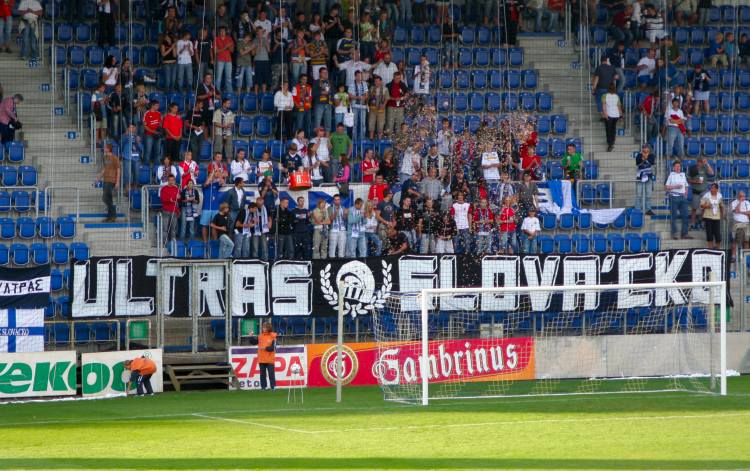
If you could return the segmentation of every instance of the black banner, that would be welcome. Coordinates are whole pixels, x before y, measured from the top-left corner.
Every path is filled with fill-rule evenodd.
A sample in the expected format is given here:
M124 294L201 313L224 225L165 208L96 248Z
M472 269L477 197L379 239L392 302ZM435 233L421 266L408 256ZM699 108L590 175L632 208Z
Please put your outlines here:
M234 260L227 265L217 264L213 261L162 259L150 257L94 257L89 260L73 262L72 314L74 318L154 315L158 290L160 310L169 316L187 316L192 301L202 316L222 316L228 307L234 316L330 316L336 313L340 283L345 286L344 305L347 315L361 315L385 304L392 292L417 292L428 288L546 286L692 282L708 281L714 272L717 280L729 280L727 252L717 250L694 249L632 254L536 255L503 255L479 257L471 255L413 255L347 260L280 261ZM695 290L689 295L673 288L647 291L625 290L583 295L557 293L506 293L468 298L458 296L441 304L441 310L481 309L486 311L611 309L687 304L690 300L708 302L707 290ZM411 309L417 306L400 306Z
M50 265L46 264L27 268L0 268L0 309L14 308L19 309L42 309L47 307L50 301L49 295L50 291Z

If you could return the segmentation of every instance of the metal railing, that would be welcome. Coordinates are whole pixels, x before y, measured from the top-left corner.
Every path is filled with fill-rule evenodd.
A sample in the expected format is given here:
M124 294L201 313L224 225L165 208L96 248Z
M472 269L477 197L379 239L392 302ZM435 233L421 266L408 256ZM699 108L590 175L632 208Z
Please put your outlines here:
M12 197L13 190L22 190L28 192L32 192L32 198L30 199L29 210L33 210L36 218L39 214L39 208L40 194L39 187L35 186L1 186L0 191L4 191L8 193L10 198L9 208L14 211L16 207ZM25 213L29 211L18 211L16 212Z
M80 220L80 188L71 186L49 186L45 188L45 215L50 215L52 210L52 201L55 201L56 196L63 192L71 191L74 195L75 201L75 213L76 221ZM58 196L58 198L62 198Z
M59 347L73 350L84 345L95 346L97 351L99 346L107 346L109 350L121 350L122 348L120 340L121 336L121 325L119 320L93 319L89 320L53 320L51 321L45 320L45 329L51 325L51 332L45 332L45 343L47 347L53 346L55 350ZM96 324L107 324L109 333L107 339L96 340ZM57 332L63 330L56 327L59 325L63 325L67 327L67 334L65 339L57 340ZM81 332L87 332L89 336L82 338L77 338L79 331L75 326L84 325L88 326Z
M79 136L81 136L83 132L84 115L83 108L83 104L82 95L80 91L76 95L77 110L76 113L76 129Z
M564 37L565 45L569 48L573 43L572 20L572 11L571 6L569 2L565 2L564 19Z

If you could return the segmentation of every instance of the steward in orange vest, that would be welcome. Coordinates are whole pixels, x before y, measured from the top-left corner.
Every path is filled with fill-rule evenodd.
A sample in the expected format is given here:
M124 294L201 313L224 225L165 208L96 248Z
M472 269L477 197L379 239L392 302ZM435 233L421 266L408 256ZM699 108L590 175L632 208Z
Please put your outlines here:
M142 356L133 360L128 360L124 362L124 368L131 371L131 376L126 389L126 395L131 383L136 382L137 384L137 395L139 396L144 395L144 385L147 394L154 395L150 381L151 376L157 371L157 365L150 359Z
M258 361L260 373L260 379L261 389L265 390L270 383L270 389L274 390L276 386L275 373L274 369L275 365L275 352L277 335L273 330L272 324L268 322L262 325L262 332L258 335L257 339L251 337L251 343L255 344L257 341L258 349Z

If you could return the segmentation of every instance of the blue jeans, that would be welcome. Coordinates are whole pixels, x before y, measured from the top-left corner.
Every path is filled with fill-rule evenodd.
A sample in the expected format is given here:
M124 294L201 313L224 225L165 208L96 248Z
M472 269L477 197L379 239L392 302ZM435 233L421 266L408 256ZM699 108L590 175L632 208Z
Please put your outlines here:
M358 238L352 238L352 234L350 230L347 235L347 242L346 253L347 257L351 258L355 258L359 257L362 258L367 256L367 238L361 231Z
M234 249L235 244L229 236L223 233L219 238L219 258L224 259L230 258Z
M677 216L679 211L682 222L680 235L685 237L688 233L689 209L689 204L687 200L684 196L678 196L670 195L669 198L670 205L671 227L671 233L672 237L677 237Z
M171 91L176 87L177 81L177 64L176 63L172 64L163 64L162 67L164 71L165 79L165 89Z
M644 212L651 210L651 197L654 185L652 180L649 180L645 182L637 181L636 184L636 200L634 206Z
M177 75L175 85L175 89L183 88L188 91L192 90L192 79L193 81L192 72L192 64L179 64L178 66Z
M516 246L516 232L499 232L499 250L504 253L507 253L508 249L515 250Z
M491 252L492 242L492 236L488 234L486 235L477 235L475 243L476 243L475 254L486 254Z
M472 241L472 237L468 229L461 229L456 236L454 241L455 247L455 253L460 254L467 253L471 252Z
M537 238L530 239L523 231L519 237L520 239L520 244L523 248L523 253L532 254L537 254Z
M229 61L226 62L222 61L216 61L215 65L216 71L216 81L215 86L223 93L233 93L232 78L232 63Z
M138 168L140 164L140 160L122 160L122 170L121 183L123 188L127 189L127 186L131 184L136 184L138 181Z
M412 1L400 1L399 4L399 20L400 24L405 25L411 23L412 15Z
M11 41L12 23L12 16L5 17L7 18L0 19L0 45L4 45L9 46Z
M180 214L180 234L181 238L187 240L191 240L195 237L196 231L196 220L188 221L186 217L185 209L183 208Z
M251 240L252 253L251 257L263 260L268 260L268 241L266 235L262 235L260 236L253 236Z
M667 156L671 155L675 155L674 150L675 144L677 144L677 151L676 156L681 157L684 155L684 137L677 126L667 126Z
M143 159L144 163L148 164L152 164L160 162L161 158L161 154L160 150L161 144L161 139L154 135L145 135L144 140L144 154Z
M30 58L28 59L38 58L38 40L32 29L30 27L26 27L23 31L22 40L22 44L20 54L22 58ZM42 23L39 21L39 27L42 28Z
M598 112L600 112L601 114L602 108L601 98L607 93L607 89L599 88L596 89L595 99Z
M313 121L313 127L316 128L322 126L328 131L332 131L332 106L329 104L318 104L313 106L313 112L314 116Z
M304 63L298 63L292 62L290 65L291 78L290 81L290 89L298 84L299 78L301 74L306 72L307 64L303 62Z
M310 110L301 112L296 110L295 114L295 130L300 129L304 129L307 135L312 135L311 122L311 114Z
M382 241L377 233L372 233L368 232L365 233L366 239L366 243L368 247L373 247L373 250L368 254L371 256L380 256L382 248Z
M548 32L556 32L559 24L559 20L560 12L546 9L544 11L544 16L547 16L549 20L546 30Z
M238 66L237 82L236 84L238 89L241 90L245 87L249 90L253 85L253 77L254 73L253 69L251 65L244 65L242 66Z
M352 137L353 141L357 142L362 140L366 138L367 110L368 109L353 108L352 110L354 114L354 125L352 129Z

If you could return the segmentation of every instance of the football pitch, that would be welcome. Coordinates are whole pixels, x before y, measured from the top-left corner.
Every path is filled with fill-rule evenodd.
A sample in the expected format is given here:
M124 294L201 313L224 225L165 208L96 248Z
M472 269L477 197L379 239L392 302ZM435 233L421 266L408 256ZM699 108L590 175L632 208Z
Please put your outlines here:
M647 470L750 469L750 377L729 377L729 397L690 393L655 393L507 398L501 399L435 401L427 407L384 402L379 388L344 388L343 403L335 404L333 388L304 390L304 404L288 404L287 391L263 392L212 391L168 393L152 397L98 400L0 404L0 469L66 469L169 470L186 469L412 469Z

